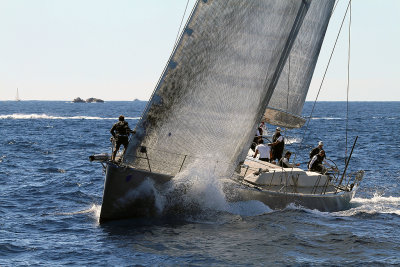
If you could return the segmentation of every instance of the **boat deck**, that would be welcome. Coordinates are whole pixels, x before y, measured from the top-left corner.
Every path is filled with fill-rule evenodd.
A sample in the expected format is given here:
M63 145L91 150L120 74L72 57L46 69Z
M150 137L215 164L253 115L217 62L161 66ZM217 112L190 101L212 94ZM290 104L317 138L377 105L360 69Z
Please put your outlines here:
M299 168L282 168L282 167L272 163L261 161L248 157L241 168L240 175L243 179L242 183L260 190L279 193L313 195L318 195L333 194L337 193L337 189L333 184L328 181L329 177L325 175L320 174L303 170ZM312 182L305 186L305 180L311 180ZM293 182L295 177L300 180ZM260 169L263 173L259 173Z
M259 169L266 170L282 169L282 167L275 164L263 161L257 160L259 159L255 159L248 157L247 158L244 163L244 164L241 169L240 175L243 176L253 173L259 170Z

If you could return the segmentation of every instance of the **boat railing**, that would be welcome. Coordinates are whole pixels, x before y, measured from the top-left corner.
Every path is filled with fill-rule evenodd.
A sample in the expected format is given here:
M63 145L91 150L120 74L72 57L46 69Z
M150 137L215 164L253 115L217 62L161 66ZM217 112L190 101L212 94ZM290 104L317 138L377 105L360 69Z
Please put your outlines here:
M332 164L326 163L328 167L326 170L330 172L325 179L322 179L323 174L319 175L311 190L311 194L316 194L322 195L326 194L328 188L333 176L335 180L339 176L339 172L336 163L329 159L326 159ZM298 193L298 184L299 174L293 173L294 165L289 171L282 167L280 172L284 174L281 177L281 185L282 183L283 176L285 177L285 183L280 190L281 192L284 188L286 192ZM271 179L271 186L274 176L274 174ZM290 185L290 179L294 183ZM336 174L331 176L331 173ZM321 180L324 182L321 184ZM296 159L296 155L294 152L295 157Z
M261 168L252 167L246 164L242 164L240 167L245 168L244 173L240 176L244 177L250 172L256 175L258 175L262 173L263 172L268 172L272 173L268 186L271 187L274 179L277 172L274 170L270 170L266 167L265 169ZM280 182L279 184L283 186L277 191L282 191L285 189L289 188L290 183L289 180L289 175L290 171L288 171L283 168L278 168L279 170L283 169L281 170L283 171L279 172L280 178ZM262 162L258 161L257 162L261 165L265 165L263 166L268 167L268 165ZM293 186L293 190L297 190L294 188ZM285 183L282 182L285 181ZM284 191L287 192L287 190Z
M256 162L260 166L265 166L265 168L260 168L252 167L246 164L241 165L244 170L240 173L244 177L249 173L253 173L257 175L263 172L268 172L272 174L268 182L265 186L270 188L277 185L276 180L278 174L280 181L277 183L281 186L278 191L280 192L293 193L297 193L300 191L298 187L298 182L300 174L294 171L294 167L289 169L281 167L275 164L275 168L271 168L270 163L266 163L255 159L248 158L247 160ZM328 172L324 174L320 174L317 178L309 193L317 195L325 195L328 191L328 187L330 193L335 189L339 179L340 173L335 162L329 159L328 158L329 164L327 170ZM279 172L275 171L279 169Z
M232 165L220 159L216 160L210 157L200 157L194 156L187 154L183 154L171 151L166 151L149 147L142 146L138 148L136 155L134 159L134 168L156 173L161 173L169 175L174 176L183 170L189 165L194 163L198 166L206 163L208 169L210 169L210 165L214 174L218 174L228 169Z
M326 168L325 173L331 177L331 182L334 183L338 182L339 180L340 175L340 171L336 163L332 160L328 158L327 157L323 163L324 167Z
M362 170L359 171L348 173L346 176L345 175L341 184L339 180L335 185L336 191L336 193L343 191L349 192L352 191L354 187L358 187L364 175L364 171Z
M256 175L260 174L263 172L268 172L272 174L270 179L266 186L270 188L277 185L272 183L278 174L279 176L279 185L281 186L278 191L286 193L298 193L298 182L300 175L299 173L293 171L294 167L289 169L281 167L277 165L272 170L270 163L260 161L247 158L248 160L257 162L259 166L264 166L267 168L260 168L252 167L246 164L241 165L244 170L241 174L244 178L248 173L252 173ZM314 185L311 190L311 194L325 194L330 183L330 179L322 179L322 174L318 176L318 177ZM321 184L321 180L324 180L323 184ZM279 172L275 171L279 169Z
M296 173L293 173L293 171L289 171L282 168L281 177L281 184L283 184L279 191L282 191L294 193L298 193L299 191L298 185L298 181L300 174ZM328 187L331 185L331 180L332 178L328 175L319 174L310 192L310 194L317 195L325 195L327 192ZM282 182L284 177L285 181L284 185ZM273 174L270 185L272 184ZM292 181L292 184L289 182ZM321 178L325 177L325 179Z

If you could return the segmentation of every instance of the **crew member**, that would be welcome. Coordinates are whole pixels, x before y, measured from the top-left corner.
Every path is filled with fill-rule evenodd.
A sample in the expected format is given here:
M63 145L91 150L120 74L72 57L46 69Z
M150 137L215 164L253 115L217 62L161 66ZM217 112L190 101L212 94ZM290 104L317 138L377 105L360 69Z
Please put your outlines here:
M115 162L115 159L116 155L122 143L123 147L124 145L124 152L123 150L124 155L129 142L129 138L128 138L130 133L135 133L135 131L132 131L129 127L128 122L125 121L123 115L121 115L118 122L114 124L110 131L114 139L114 149L112 155L111 161Z
M253 141L251 145L251 149L254 151L255 151L255 147L258 145L260 140L262 140L263 130L261 126L261 123L257 128L255 136L253 139Z
M309 170L312 171L318 172L322 174L324 174L326 173L326 169L323 165L322 163L324 159L325 155L325 151L324 150L320 150L320 152L312 158L308 165Z
M319 141L318 146L314 148L310 151L310 155L309 153L310 159L311 159L316 155L322 150L323 150L323 142L321 141Z
M256 158L257 155L260 154L259 159L259 160L264 161L270 162L270 147L264 144L264 142L262 139L258 142L260 143L255 147L255 153L253 157L254 158Z
M281 130L280 127L277 127L275 133L272 138L272 143L270 144L272 152L272 156L271 161L278 160L280 160L282 157L283 152L284 148L284 138L281 134Z
M300 163L294 164L290 164L289 161L292 153L289 151L288 150L285 154L285 156L280 159L279 162L279 166L283 167L284 168L291 168L296 166L300 166Z

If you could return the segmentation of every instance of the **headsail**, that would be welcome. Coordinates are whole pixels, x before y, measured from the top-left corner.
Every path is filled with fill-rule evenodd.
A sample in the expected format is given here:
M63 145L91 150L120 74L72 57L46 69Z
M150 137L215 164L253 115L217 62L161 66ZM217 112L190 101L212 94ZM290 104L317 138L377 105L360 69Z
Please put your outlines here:
M274 125L283 126L289 128L297 128L302 126L306 120L300 117L318 57L329 21L334 4L334 1L326 0L320 0L318 1L312 1L308 11L284 68L264 115L264 121Z
M249 145L255 126L263 115L301 24L311 1L285 0L255 0L251 1L233 0L225 1L199 0L194 8L180 40L169 61L142 117L137 126L135 137L130 143L123 162L127 165L160 173L174 175L183 167L197 158L212 156L218 164L219 175L226 175L232 171L245 147ZM318 12L325 14L325 9Z

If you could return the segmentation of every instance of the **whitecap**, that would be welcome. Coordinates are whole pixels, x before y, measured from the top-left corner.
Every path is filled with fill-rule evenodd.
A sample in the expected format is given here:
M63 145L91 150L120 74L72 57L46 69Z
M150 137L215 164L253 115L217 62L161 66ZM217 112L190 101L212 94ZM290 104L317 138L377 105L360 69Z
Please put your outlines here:
M44 114L37 114L33 113L31 114L27 114L13 113L15 114L1 115L0 114L0 119L15 119L19 120L28 119L32 120L33 119L38 119L57 120L118 120L118 118L103 117L89 116L55 116ZM140 117L125 117L125 119L136 120L140 119Z
M400 197L386 196L382 196L381 194L375 193L372 198L358 198L360 197L354 198L351 202L354 207L349 210L338 212L337 211L337 215L344 216L353 216L360 213L375 214L395 214L400 216Z

